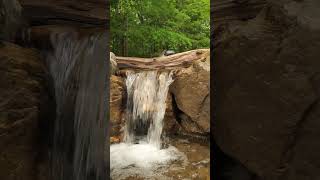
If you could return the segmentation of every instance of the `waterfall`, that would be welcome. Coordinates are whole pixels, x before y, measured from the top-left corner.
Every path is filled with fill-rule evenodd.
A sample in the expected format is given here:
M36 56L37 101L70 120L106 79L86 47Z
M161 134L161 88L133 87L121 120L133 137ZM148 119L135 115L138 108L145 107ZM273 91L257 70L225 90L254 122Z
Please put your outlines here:
M161 148L161 136L163 128L163 123L166 107L166 100L169 86L173 81L172 76L172 72L164 71L144 71L140 72L128 71L126 80L127 96L126 123L124 129L124 142L111 145L110 150L110 155L111 177L114 179L124 179L138 176L146 178L148 177L153 178L160 175L159 179L163 179L160 173L164 173L170 162L177 160L185 161L186 159L183 153L179 152L175 147L169 145L169 148Z
M54 48L52 52L47 53L47 64L53 80L56 103L56 118L54 123L53 142L52 149L50 154L51 164L51 170L50 175L52 180L106 180L106 169L104 159L104 153L106 137L108 110L107 87L109 66L107 62L107 34L101 34L79 39L76 33L61 33L59 34L52 34L51 39Z
M127 88L127 116L125 130L124 134L126 143L131 143L137 140L141 139L141 132L144 136L143 131L147 132L147 142L154 145L159 149L161 145L161 137L163 126L163 119L165 114L167 93L168 93L169 86L173 81L171 72L161 72L153 71L137 72L128 71L127 74L126 84Z

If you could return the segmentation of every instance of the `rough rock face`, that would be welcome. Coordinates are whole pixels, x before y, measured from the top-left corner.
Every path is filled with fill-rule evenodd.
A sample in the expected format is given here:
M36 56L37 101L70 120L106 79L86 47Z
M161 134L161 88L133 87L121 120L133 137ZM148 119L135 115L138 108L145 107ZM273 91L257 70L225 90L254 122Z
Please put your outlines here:
M285 180L319 179L320 163L320 146L318 142L320 124L319 120L320 114L320 106L319 102L320 92L320 63L319 59L320 25L319 1L315 0L297 1L286 1L268 2L265 7L258 11L255 18L244 21L227 21L216 26L215 44L213 59L215 63L214 85L216 93L214 94L215 106L214 126L212 130L215 140L224 152L238 160L261 179L270 180L278 179Z
M246 20L252 18L254 18L256 15L266 3L266 0L215 0L211 5L214 10L212 22L215 24L217 24L229 22L235 20Z
M117 66L116 57L114 53L110 52L110 64L111 74L114 75L118 69L117 70Z
M209 133L210 131L210 73L210 61L209 57L203 61L199 61L194 63L191 67L184 69L178 71L176 75L175 80L171 86L169 91L173 94L175 101L176 105L179 110L178 116L180 123L179 123L186 132L195 133Z
M21 7L17 0L0 0L0 40L11 40L13 39L18 28L20 24L21 12Z
M126 89L124 79L120 77L112 75L110 78L110 114L111 132L110 136L118 136L120 135L120 131L124 124L122 120L123 116L125 116L126 102L125 103L126 93Z
M48 98L46 86L46 71L39 54L36 50L23 48L9 43L0 43L0 80L1 84L0 91L0 138L0 179L7 180L21 179L28 180L35 180L38 173L37 168L37 163L39 163L39 158L41 147L39 143L39 136L41 129L41 124L48 120L45 116L47 112L48 102ZM42 131L41 135L46 136Z
M106 7L108 7L108 1L104 0L82 0L78 1L68 0L58 0L60 1L44 0L40 1L36 0L20 0L21 4L23 8L23 16L28 19L31 25L50 25L54 24L65 25L72 25L86 27L95 27L100 26L105 28L108 23L108 17L106 17Z
M176 115L173 103L173 100L172 95L169 91L167 96L166 103L166 109L164 118L163 122L164 122L163 132L167 134L171 134L176 133L180 126L176 120Z

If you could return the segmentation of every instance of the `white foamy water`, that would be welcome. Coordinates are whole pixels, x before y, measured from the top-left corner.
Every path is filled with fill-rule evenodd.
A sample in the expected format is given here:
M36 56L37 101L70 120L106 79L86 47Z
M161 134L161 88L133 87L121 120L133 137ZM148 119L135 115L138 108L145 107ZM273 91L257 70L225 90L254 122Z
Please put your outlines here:
M165 149L158 149L155 145L140 141L140 144L135 144L123 143L111 145L110 150L110 161L112 178L121 179L127 178L131 176L133 177L138 176L146 178L151 177L162 176L163 172L167 171L168 166L172 162L178 160L183 162L187 160L184 154L178 151L175 147L171 146Z
M165 114L167 93L168 93L169 86L173 81L171 72L144 71L146 72L128 72L126 81L127 91L127 114L124 135L124 141L123 143L111 145L110 150L110 155L111 177L117 179L123 179L129 177L134 177L139 176L144 178L161 176L168 168L171 162L179 160L180 161L185 162L186 158L184 154L178 151L175 147L171 146L165 149L161 149L161 140L163 125L163 119Z
M169 86L173 81L171 72L146 71L137 73L133 72L128 72L126 81L128 98L127 99L127 115L125 131L125 142L130 143L134 142L137 138L137 130L143 130L144 126L150 127L146 130L148 143L154 144L159 150L161 146L161 137L163 126L163 119L165 114L167 93L168 93Z

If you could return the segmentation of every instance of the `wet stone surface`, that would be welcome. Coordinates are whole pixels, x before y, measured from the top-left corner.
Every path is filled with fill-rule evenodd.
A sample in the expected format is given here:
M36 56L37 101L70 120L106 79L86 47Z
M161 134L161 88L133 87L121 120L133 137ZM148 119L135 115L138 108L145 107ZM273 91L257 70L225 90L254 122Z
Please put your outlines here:
M155 170L155 173L151 176L143 176L140 174L133 174L121 179L126 180L194 180L192 179L199 180L210 180L210 149L209 145L195 143L184 139L170 138L170 145L176 147L182 154L183 152L184 157L176 160L171 161L171 162L164 166L159 166L159 168ZM112 175L112 179L118 179L120 178ZM131 166L126 168L132 168Z

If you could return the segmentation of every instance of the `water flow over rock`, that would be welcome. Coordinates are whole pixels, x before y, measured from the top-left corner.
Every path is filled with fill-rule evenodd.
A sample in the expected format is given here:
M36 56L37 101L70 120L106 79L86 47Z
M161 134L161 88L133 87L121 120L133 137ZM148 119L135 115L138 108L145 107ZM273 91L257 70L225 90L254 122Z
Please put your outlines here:
M47 61L51 75L53 79L56 99L56 118L54 126L53 139L53 145L51 153L51 179L68 180L106 180L104 157L104 148L106 136L107 122L108 113L107 108L107 82L108 66L106 58L107 46L106 47L107 38L107 34L100 34L78 40L75 33L64 33L60 34L52 35L52 43L54 47L54 51L48 54Z
M184 154L180 152L174 147L169 145L169 147L165 149L161 149L161 137L163 126L163 119L165 114L167 93L168 93L169 86L173 81L171 72L164 72L152 71L138 72L128 71L126 82L128 96L127 97L127 114L124 136L124 143L110 145L110 154L111 176L114 179L123 179L135 177L166 179L163 175L171 163L176 160L179 160L179 162L186 163L186 158Z
M166 104L165 103L169 87L169 86L173 81L171 72L144 71L146 72L128 72L126 82L128 96L127 103L127 117L125 129L125 143L133 143L140 140L146 136L147 142L155 146L160 150L161 142L161 137L163 126L163 119L165 114Z

